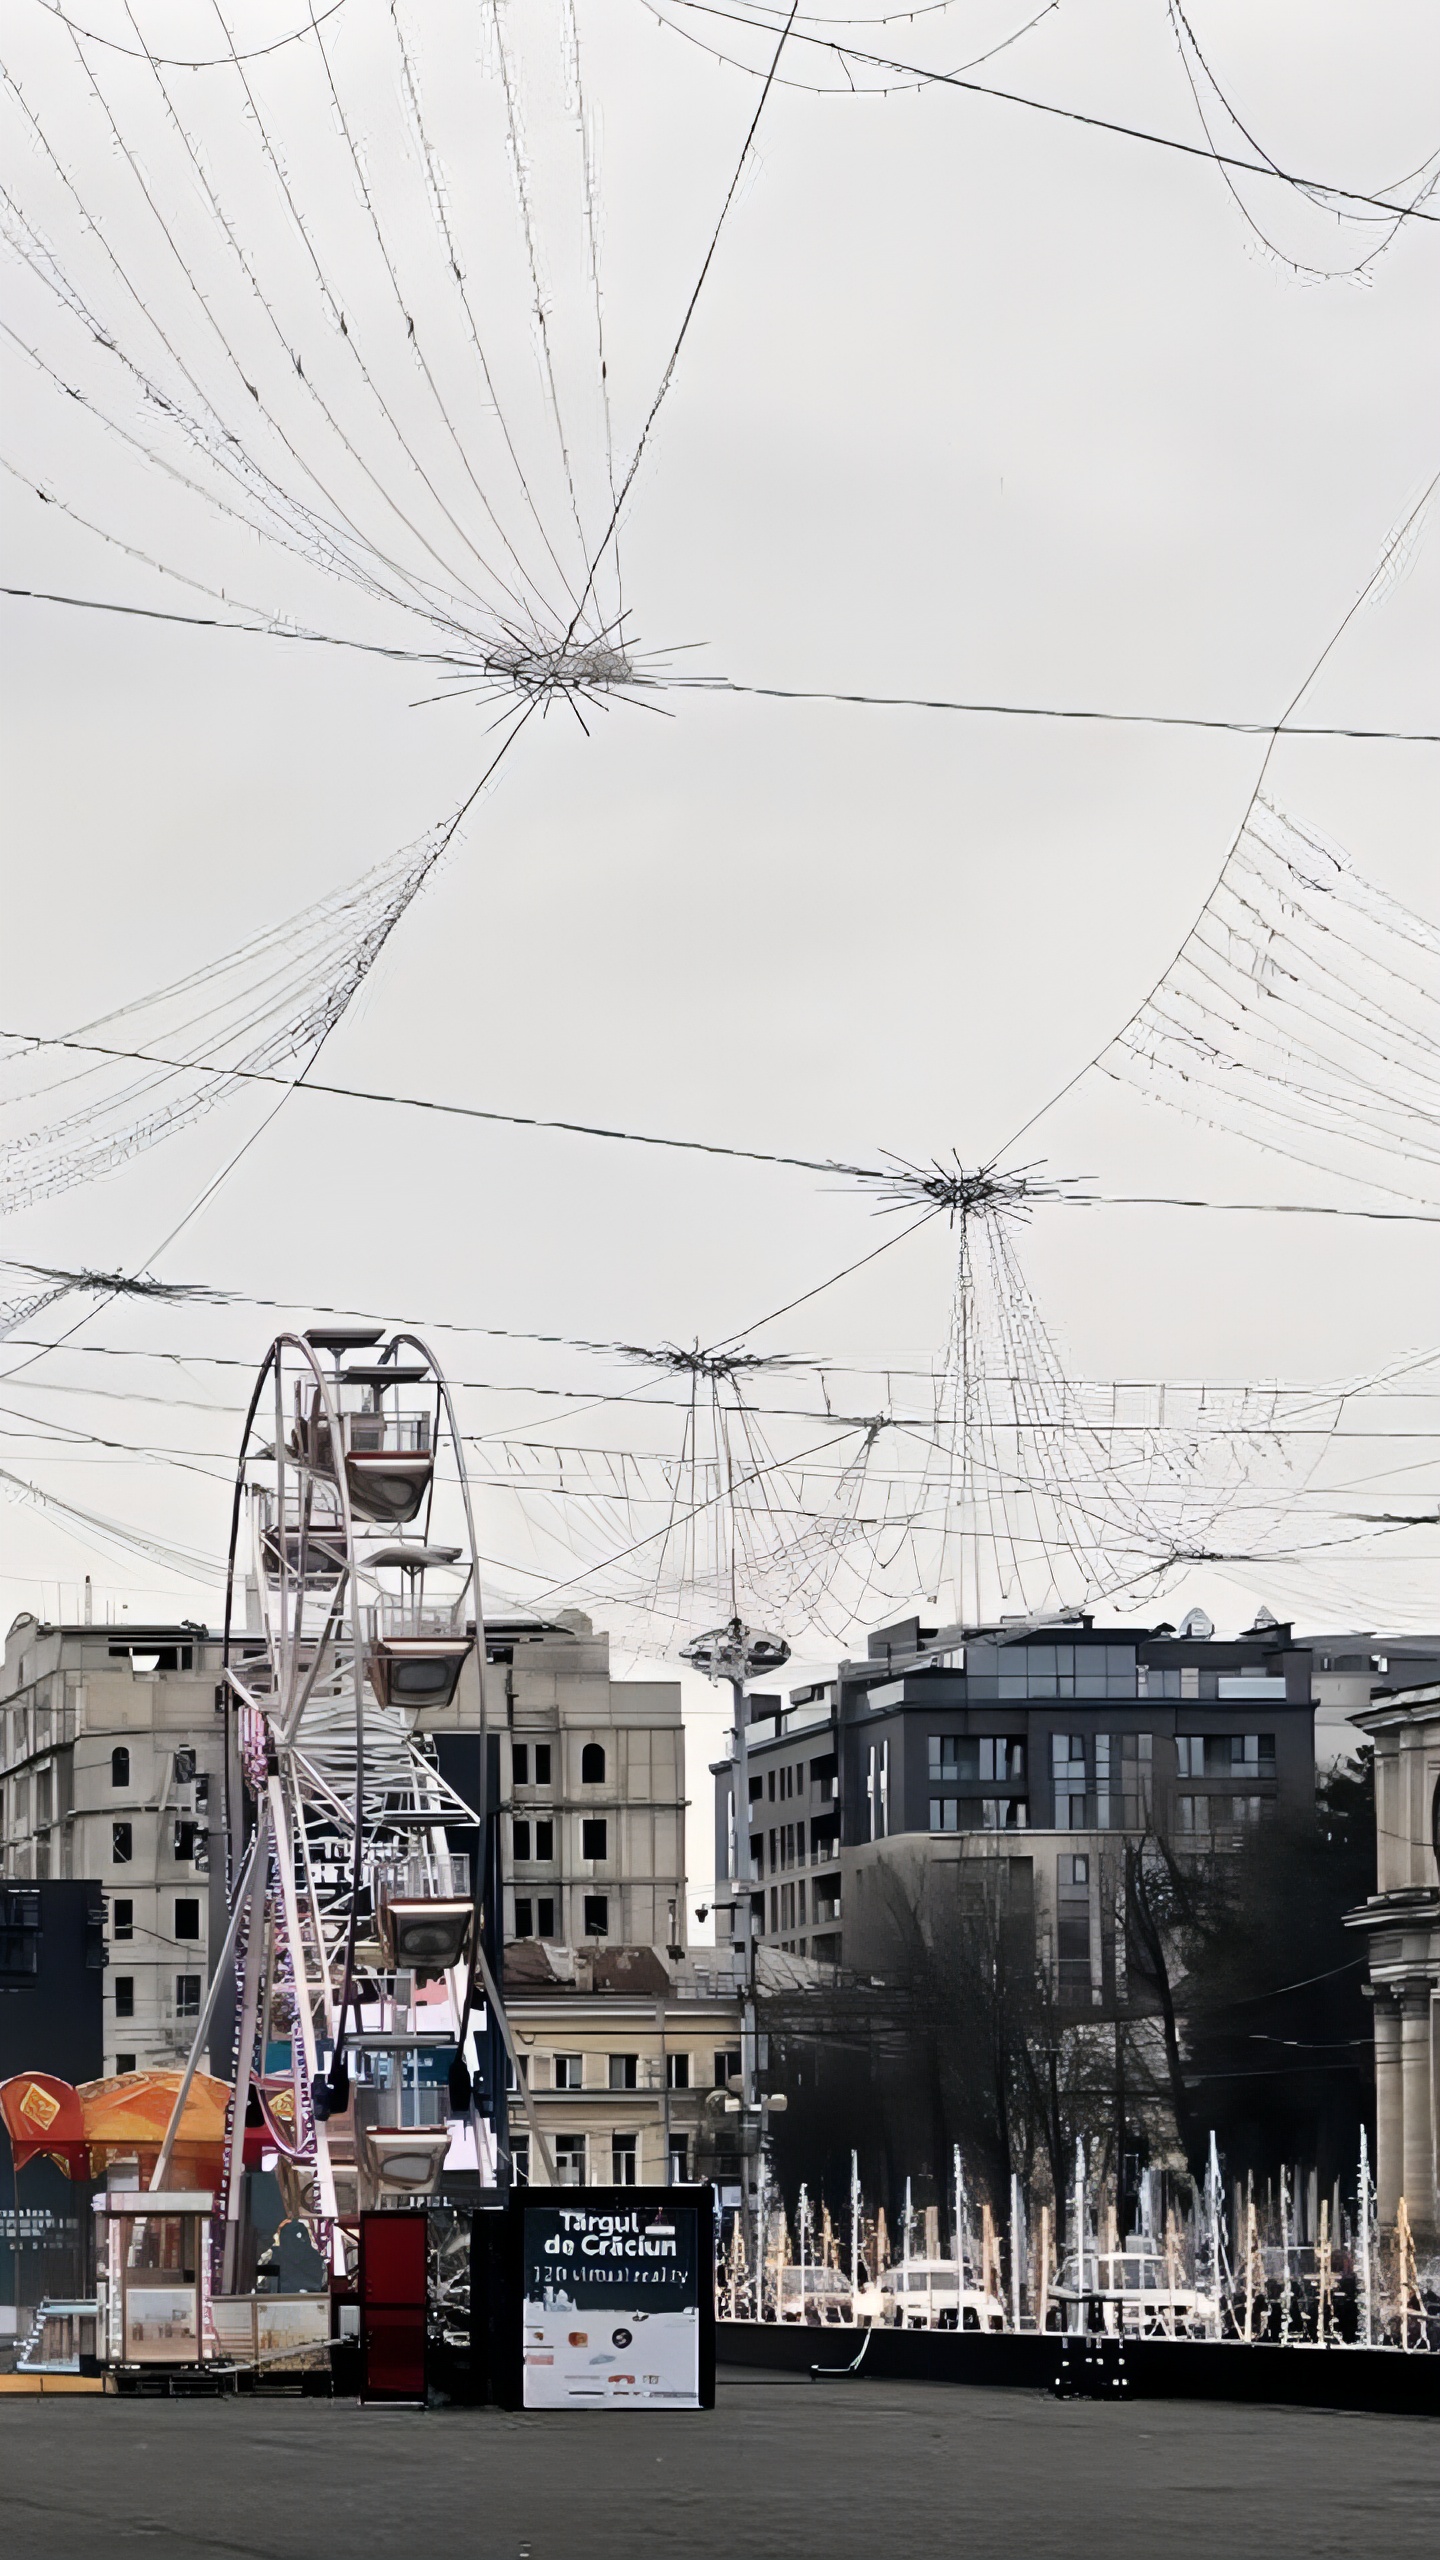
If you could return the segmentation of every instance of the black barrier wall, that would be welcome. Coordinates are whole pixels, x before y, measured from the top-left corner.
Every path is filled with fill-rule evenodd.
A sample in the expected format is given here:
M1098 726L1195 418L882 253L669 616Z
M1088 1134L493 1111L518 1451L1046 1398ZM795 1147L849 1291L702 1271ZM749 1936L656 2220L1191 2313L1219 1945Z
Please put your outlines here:
M836 2388L862 2387L866 2378L1050 2390L1077 2397L1182 2398L1440 2416L1440 2355L1379 2349L1252 2345L1231 2342L1097 2339L1057 2334L984 2335L957 2331L919 2331L719 2322L716 2331L718 2364L834 2374ZM839 2379L864 2345L859 2372Z

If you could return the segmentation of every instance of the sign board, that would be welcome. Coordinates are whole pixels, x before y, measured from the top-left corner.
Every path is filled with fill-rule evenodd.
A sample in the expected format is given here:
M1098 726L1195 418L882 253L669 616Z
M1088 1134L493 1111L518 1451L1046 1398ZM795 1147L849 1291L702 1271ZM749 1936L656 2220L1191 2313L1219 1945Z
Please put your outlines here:
M714 2280L713 2197L709 2186L690 2187L524 2189L512 2198L510 2315L520 2330L520 2405L529 2408L632 2405L679 2408L714 2405Z

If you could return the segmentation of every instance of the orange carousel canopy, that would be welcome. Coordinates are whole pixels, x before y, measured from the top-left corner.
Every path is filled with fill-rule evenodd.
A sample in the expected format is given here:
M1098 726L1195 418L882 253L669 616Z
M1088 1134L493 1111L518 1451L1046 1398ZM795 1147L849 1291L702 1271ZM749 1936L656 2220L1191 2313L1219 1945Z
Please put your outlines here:
M51 2157L72 2178L100 2178L112 2164L136 2159L143 2184L156 2164L183 2076L179 2071L139 2071L74 2086L46 2072L21 2073L0 2084L0 2114L12 2143L16 2171L37 2157ZM230 2085L197 2071L187 2096L170 2162L171 2181L178 2187L218 2189L222 2176Z

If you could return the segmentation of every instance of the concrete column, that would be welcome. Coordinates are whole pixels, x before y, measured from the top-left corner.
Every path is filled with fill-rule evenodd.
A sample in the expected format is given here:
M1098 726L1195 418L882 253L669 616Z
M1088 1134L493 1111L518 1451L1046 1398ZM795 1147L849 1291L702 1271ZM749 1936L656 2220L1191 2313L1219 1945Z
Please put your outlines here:
M1376 2178L1378 2218L1382 2226L1393 2226L1403 2183L1404 2106L1401 2053L1401 2018L1398 2003L1388 1987L1376 1984L1373 1992L1377 2118L1377 2153Z
M1423 2256L1427 2254L1424 2243L1434 2239L1436 2228L1433 2101L1430 2053L1430 2001L1428 1983L1408 1985L1400 2009L1401 2068L1403 2083L1403 2115L1402 2182L1410 2222Z

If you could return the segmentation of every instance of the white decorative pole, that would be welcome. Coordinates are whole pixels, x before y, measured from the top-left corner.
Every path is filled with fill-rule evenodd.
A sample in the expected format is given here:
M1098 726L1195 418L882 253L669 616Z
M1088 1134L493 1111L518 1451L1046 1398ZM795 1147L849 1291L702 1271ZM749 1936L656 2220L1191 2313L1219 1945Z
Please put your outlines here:
M852 2148L850 2186L850 2282L852 2302L851 2319L857 2319L860 2263L860 2233L861 2197L858 2153Z
M1360 2343L1367 2346L1373 2343L1373 2311L1372 2208L1374 2192L1370 2176L1367 2131L1363 2123L1361 2128L1357 2202L1360 2311Z

